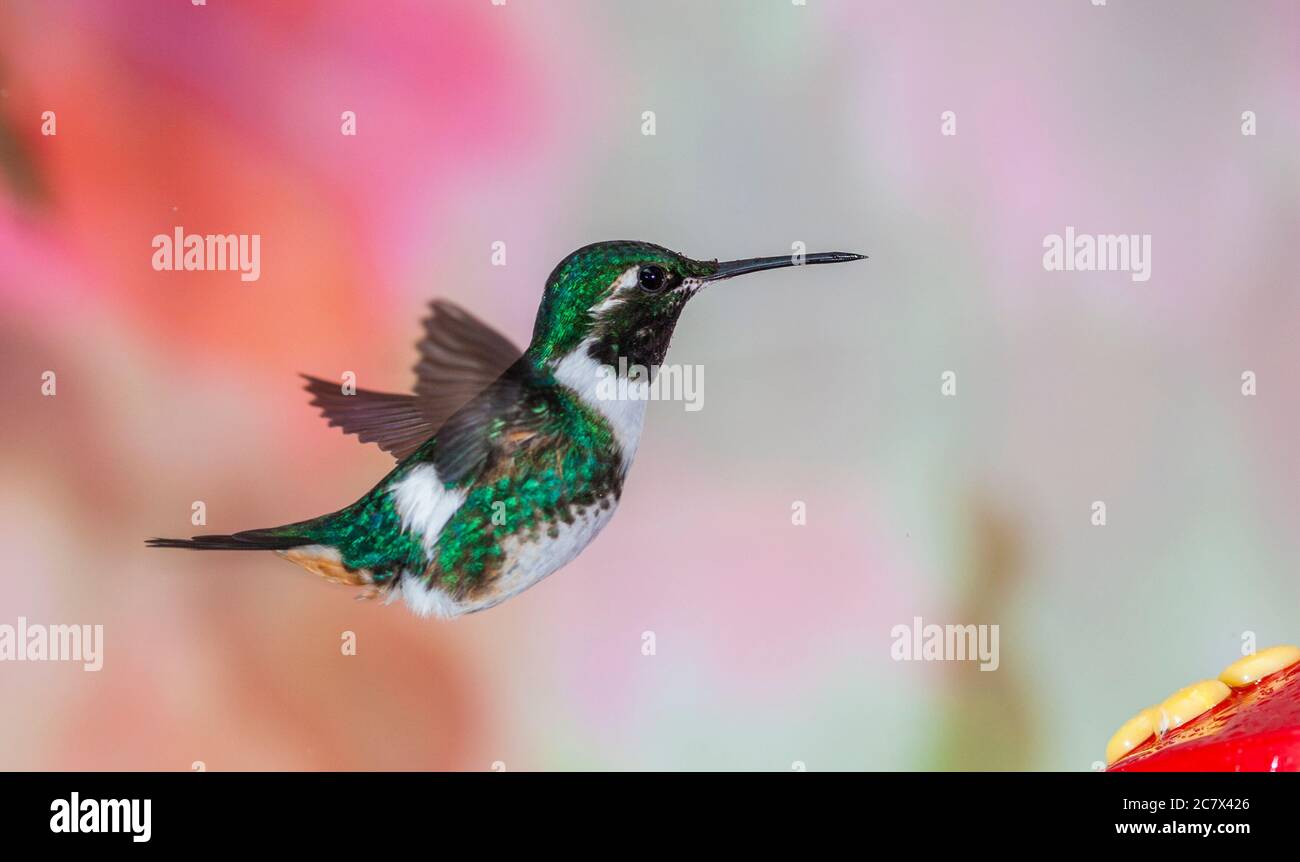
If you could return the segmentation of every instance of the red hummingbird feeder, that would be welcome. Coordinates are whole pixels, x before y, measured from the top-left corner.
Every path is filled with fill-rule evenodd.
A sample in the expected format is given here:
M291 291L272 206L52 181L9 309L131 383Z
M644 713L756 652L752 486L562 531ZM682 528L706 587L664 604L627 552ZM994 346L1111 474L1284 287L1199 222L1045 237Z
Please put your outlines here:
M1118 730L1107 747L1107 770L1117 772L1163 771L1168 772L1263 772L1300 771L1300 647L1279 645L1244 658L1229 666L1217 679L1200 682L1181 690L1159 704L1142 711Z

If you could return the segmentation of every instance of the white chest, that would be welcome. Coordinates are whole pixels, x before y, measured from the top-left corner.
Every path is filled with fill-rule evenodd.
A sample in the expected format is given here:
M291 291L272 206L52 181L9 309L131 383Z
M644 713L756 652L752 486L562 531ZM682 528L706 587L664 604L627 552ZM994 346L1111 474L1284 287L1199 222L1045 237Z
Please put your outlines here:
M611 370L590 357L588 350L592 342L588 340L583 342L555 365L554 374L557 381L572 391L589 407L604 417L611 427L622 453L625 473L636 452L644 423L647 400L618 397L618 387L609 385Z

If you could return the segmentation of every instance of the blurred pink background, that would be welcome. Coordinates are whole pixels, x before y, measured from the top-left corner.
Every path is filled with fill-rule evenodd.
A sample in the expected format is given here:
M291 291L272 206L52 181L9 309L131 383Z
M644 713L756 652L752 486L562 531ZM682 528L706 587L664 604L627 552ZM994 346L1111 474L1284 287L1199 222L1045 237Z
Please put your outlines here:
M0 769L128 769L511 769L1089 769L1115 725L1149 702L1230 662L1245 631L1268 643L1297 641L1300 494L1296 231L1300 218L1300 11L1294 3L1146 2L710 2L210 2L13 2L0 7L0 473L0 620L104 625L104 670L54 663L0 663ZM408 386L424 304L447 296L525 343L546 273L573 247L613 237L651 240L704 259L843 249L871 254L867 264L771 274L697 298L684 317L668 361L705 366L704 410L654 403L619 515L584 555L550 580L492 611L446 624L364 601L270 556L147 551L143 538L279 524L341 507L388 469L388 456L326 427L300 390L299 371L393 392ZM1001 625L1001 668L892 662L889 630L913 620ZM1070 225L1082 232L1152 234L1152 277L1043 271L1041 239ZM179 226L196 233L260 233L262 274L153 271L151 237ZM1089 524L1092 501L1108 502L1107 527ZM939 395L944 370L957 372L958 397ZM208 527L190 528L193 501L206 503ZM1242 371L1257 373L1259 395L1240 394ZM1257 113L1258 135L1240 134L1244 110ZM356 112L357 135L341 135L341 112ZM41 396L44 371L57 372L57 396ZM42 111L56 112L57 135L41 135ZM342 632L356 632L357 656L341 655ZM952 110L958 134L940 135L940 113ZM508 266L490 265L495 241L506 242ZM793 502L807 504L808 524L791 525ZM656 135L642 135L642 112L655 111Z

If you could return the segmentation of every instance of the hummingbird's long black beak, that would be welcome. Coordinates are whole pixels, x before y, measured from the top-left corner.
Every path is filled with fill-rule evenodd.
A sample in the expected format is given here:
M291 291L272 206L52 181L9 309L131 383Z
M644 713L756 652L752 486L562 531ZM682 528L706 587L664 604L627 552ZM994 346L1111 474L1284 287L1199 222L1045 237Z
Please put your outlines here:
M720 262L716 271L702 280L709 282L726 279L735 276L771 269L801 265L808 265L846 262L865 259L866 255L843 252L823 252L803 255L801 259L794 255L789 255L744 259Z

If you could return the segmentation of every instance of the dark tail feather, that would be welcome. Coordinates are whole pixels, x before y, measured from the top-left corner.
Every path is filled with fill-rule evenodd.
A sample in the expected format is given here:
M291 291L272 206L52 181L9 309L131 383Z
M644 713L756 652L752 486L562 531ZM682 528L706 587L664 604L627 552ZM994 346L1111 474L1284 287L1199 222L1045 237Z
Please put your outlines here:
M302 536L287 534L281 529L264 529L244 531L229 535L206 535L196 536L191 539L154 538L146 540L147 546L161 548L180 548L196 550L283 550L312 543L309 539Z

